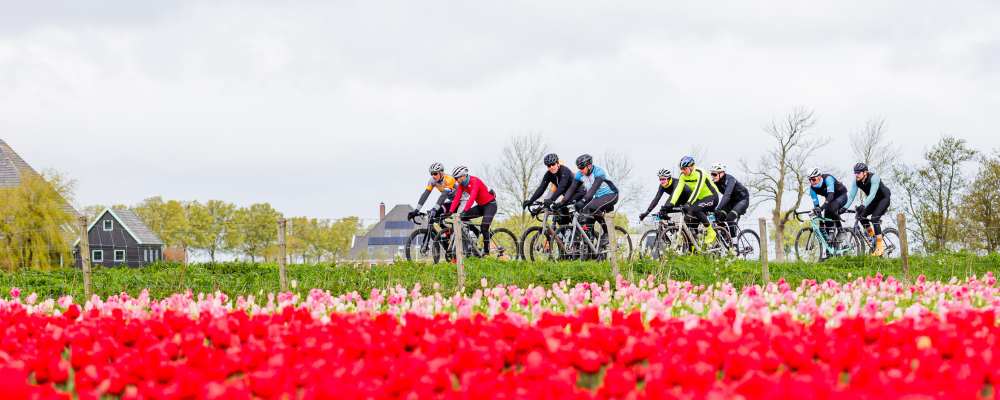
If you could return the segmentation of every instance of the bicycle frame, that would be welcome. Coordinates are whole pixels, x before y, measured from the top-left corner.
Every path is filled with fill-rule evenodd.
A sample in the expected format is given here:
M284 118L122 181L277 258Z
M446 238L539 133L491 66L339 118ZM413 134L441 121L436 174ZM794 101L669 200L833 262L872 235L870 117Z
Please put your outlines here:
M483 257L484 254L478 245L478 241L471 233L469 226L472 222L462 221L461 222L462 229L460 230L463 240L463 246L468 245L472 248L474 252L473 256L478 257ZM446 251L450 251L455 250L457 255L456 245L457 246L455 235L452 235L446 248Z
M678 233L671 238L672 243L676 242L676 235L685 235L688 240L695 248L696 252L701 253L721 253L726 251L730 248L724 245L713 249L706 249L700 241L696 240L696 237L689 227L685 220L685 218L694 218L685 214L679 226ZM711 225L707 229L715 229L715 226Z
M853 245L852 245L849 240L845 247L837 250L827 241L826 236L823 234L822 229L819 225L820 222L834 222L833 219L815 217L811 219L811 228L816 236L818 237L820 242L824 247L828 254L837 255L843 254L854 249Z

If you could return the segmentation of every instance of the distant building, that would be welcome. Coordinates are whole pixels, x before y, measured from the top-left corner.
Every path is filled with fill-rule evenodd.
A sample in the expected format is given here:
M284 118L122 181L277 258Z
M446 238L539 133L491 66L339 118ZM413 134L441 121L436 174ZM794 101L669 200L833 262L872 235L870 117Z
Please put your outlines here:
M380 205L380 221L368 232L363 236L355 237L351 248L347 255L347 261L354 261L370 265L390 263L398 257L405 257L404 248L410 234L418 228L413 222L407 220L407 214L414 209L409 205L403 204L394 206L386 215L384 203Z
M24 178L28 176L41 176L4 141L0 139L0 186L5 187L14 187L19 186ZM63 210L75 218L80 215L67 201L61 200L58 206Z
M91 267L126 267L135 268L151 264L163 259L162 242L143 222L133 211L125 209L115 209L105 208L88 227L88 242L91 255ZM74 256L77 267L82 267L79 252L79 238L74 245Z

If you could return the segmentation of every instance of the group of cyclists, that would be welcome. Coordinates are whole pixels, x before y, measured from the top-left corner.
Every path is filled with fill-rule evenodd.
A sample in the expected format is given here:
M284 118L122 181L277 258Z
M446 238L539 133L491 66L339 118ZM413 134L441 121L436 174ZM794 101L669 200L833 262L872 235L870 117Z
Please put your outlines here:
M670 213L683 212L685 222L691 230L705 225L704 243L712 243L718 239L713 225L726 226L733 241L739 233L738 220L749 208L750 192L735 177L727 173L725 164L716 163L707 170L697 166L693 157L683 157L679 163L681 174L675 179L670 169L663 168L658 173L659 184L655 195L645 212L639 215L640 221L644 220L667 194L668 198L658 212L659 219L668 219ZM546 171L536 191L521 205L526 209L541 198L544 209L553 210L555 214L568 215L570 205L580 214L592 217L607 233L608 227L604 214L613 210L619 199L619 189L603 168L594 164L591 156L585 153L576 159L576 173L565 166L556 154L548 154L543 159ZM854 165L854 183L849 193L845 185L819 168L810 168L807 173L815 215L824 217L823 225L832 239L845 236L840 217L854 201L859 190L864 193L864 199L855 209L857 216L870 235L877 239L872 256L880 257L886 252L882 240L881 218L889 208L891 193L878 175L868 170L864 162ZM431 178L415 209L408 214L411 219L418 215L434 189L440 192L436 205L427 213L429 218L449 216L460 208L462 221L483 217L478 232L472 227L474 233L483 235L483 253L489 255L490 226L498 209L495 193L478 178L470 175L467 166L453 168L451 175L445 174L443 164L435 162L429 168ZM606 245L609 237L602 235L601 246Z

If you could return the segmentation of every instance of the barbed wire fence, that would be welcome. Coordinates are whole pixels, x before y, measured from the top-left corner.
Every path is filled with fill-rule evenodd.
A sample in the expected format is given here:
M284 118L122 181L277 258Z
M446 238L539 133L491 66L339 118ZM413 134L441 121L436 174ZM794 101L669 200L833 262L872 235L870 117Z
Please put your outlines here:
M248 224L220 227L216 230L172 231L173 234L237 234L256 244L232 250L248 257L224 261L191 262L189 254L169 257L172 250L136 242L123 230L106 232L96 226L88 232L88 223L82 218L71 246L56 247L8 240L29 232L3 232L9 243L19 243L3 250L9 253L0 259L0 287L20 287L26 293L36 292L42 298L68 296L88 298L95 294L104 296L126 293L135 296L147 289L154 299L190 290L193 294L219 291L231 296L266 296L269 293L282 291L306 292L311 289L327 290L336 295L355 291L366 298L374 290L398 286L440 290L445 293L479 288L484 278L488 285L546 285L565 280L572 283L615 281L620 274L626 281L655 276L659 283L667 279L689 281L696 285L727 282L737 289L747 285L762 285L784 279L794 286L808 278L821 282L827 279L843 280L880 274L912 284L918 275L927 275L931 280L981 275L1000 264L995 254L985 257L973 254L920 255L912 258L907 221L902 213L892 218L883 218L886 231L891 227L899 235L888 257L868 257L868 244L849 256L830 256L819 260L804 258L794 235L785 243L784 261L777 261L771 229L764 219L739 222L739 231L755 231L758 249L740 256L656 255L649 251L648 236L643 244L643 234L655 226L648 222L623 227L628 235L612 236L610 255L596 260L555 261L530 259L521 251L528 244L516 242L517 251L485 259L465 259L458 251L453 262L408 262L404 254L405 241L413 231L423 226L404 221L383 221L363 236L350 228L331 227L337 220L319 220L329 231L341 235L339 248L330 246L331 238L321 236L308 239L308 227L281 217L265 228ZM40 268L38 260L44 251L49 268ZM53 231L67 234L67 226L44 227ZM613 247L631 244L631 252ZM16 252L36 258L10 256Z

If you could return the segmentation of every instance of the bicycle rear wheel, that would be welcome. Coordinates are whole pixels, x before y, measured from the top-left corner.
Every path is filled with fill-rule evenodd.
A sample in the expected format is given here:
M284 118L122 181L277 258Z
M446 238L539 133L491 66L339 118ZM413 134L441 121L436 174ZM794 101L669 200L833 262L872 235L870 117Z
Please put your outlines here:
M505 228L500 228L490 231L489 257L509 261L515 261L518 259L519 249L518 241L515 235L509 230Z
M748 260L756 260L760 258L760 239L758 234L754 231L750 229L745 229L740 232L737 238L735 251L737 257Z
M625 261L630 260L633 250L631 238L626 229L619 226L615 226L615 238L618 260L621 261Z
M824 252L823 246L816 232L811 227L807 227L801 229L796 236L795 247L796 256L799 260L807 262L818 262L823 260Z
M640 258L649 257L653 258L653 252L656 246L657 232L656 230L649 230L642 235L637 248L637 256Z

